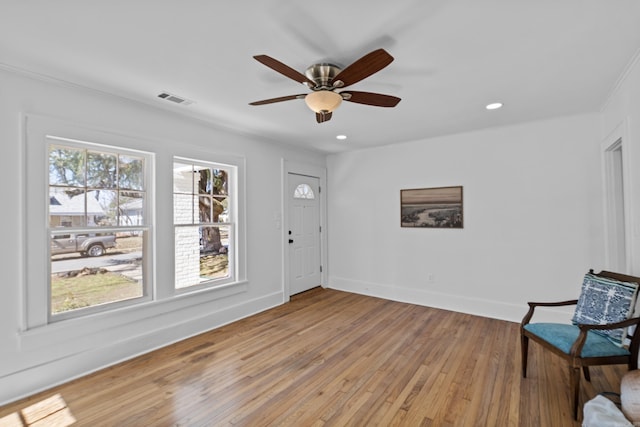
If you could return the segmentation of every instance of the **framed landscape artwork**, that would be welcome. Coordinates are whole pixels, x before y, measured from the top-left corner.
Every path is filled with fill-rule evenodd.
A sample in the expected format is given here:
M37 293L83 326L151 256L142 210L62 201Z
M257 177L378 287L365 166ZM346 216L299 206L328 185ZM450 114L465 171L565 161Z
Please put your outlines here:
M451 187L445 187L401 190L401 227L428 228L463 228L463 186L453 186Z

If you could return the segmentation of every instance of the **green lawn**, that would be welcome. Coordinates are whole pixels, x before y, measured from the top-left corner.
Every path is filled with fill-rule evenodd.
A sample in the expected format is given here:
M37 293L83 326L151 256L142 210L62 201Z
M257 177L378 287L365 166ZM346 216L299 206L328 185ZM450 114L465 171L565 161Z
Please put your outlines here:
M55 274L51 275L51 287L52 315L71 310L143 296L142 285L136 281L121 274L101 270L81 273L74 277L63 277ZM225 254L204 256L200 258L200 268L201 276L211 279L226 277L228 273L228 256Z
M136 281L116 273L105 272L95 274L79 275L75 277L59 277L55 275L51 276L52 298L52 313L54 314L75 309L142 296L142 285Z
M215 255L201 256L200 261L200 275L211 279L224 277L228 276L228 255L224 254L217 254Z

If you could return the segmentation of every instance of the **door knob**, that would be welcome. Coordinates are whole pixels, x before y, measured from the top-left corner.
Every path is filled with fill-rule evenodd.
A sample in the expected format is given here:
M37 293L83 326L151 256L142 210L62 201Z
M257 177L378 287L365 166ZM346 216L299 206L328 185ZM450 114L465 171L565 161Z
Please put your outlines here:
M295 241L292 239L290 239L288 240L289 244L293 243Z

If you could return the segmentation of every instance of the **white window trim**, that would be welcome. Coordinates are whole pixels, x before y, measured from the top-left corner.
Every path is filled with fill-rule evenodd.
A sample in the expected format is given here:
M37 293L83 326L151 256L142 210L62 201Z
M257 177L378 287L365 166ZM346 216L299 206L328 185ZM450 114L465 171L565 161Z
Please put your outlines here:
M213 279L181 288L175 288L175 294L182 294L202 291L208 289L213 289L235 284L239 282L239 272L238 265L239 245L238 239L239 227L238 222L240 213L238 198L239 193L238 188L240 167L237 160L232 163L218 161L208 161L204 160L178 156L173 156L173 163L181 163L190 164L207 168L218 168L228 170L229 189L228 194L230 221L225 223L220 223L220 226L230 225L229 246L229 262L228 266L229 272L229 278ZM202 225L209 226L212 224L200 224L196 222L189 224L176 224L174 218L173 227L174 231L178 227L188 226L193 227ZM174 262L175 260L175 241L174 243Z
M58 120L35 115L26 115L25 120L25 153L23 167L24 175L23 184L25 191L24 210L26 219L24 263L25 267L23 298L24 315L23 320L23 331L50 325L55 320L66 320L76 317L85 317L116 310L125 306L138 304L152 300L154 277L153 270L154 258L152 229L154 221L153 211L149 206L154 206L153 187L155 180L153 173L154 154L147 147L143 147L138 139L84 128ZM51 143L83 147L107 147L108 150L143 155L147 162L145 179L147 223L145 227L149 233L145 255L143 296L135 299L111 303L102 307L92 307L78 311L77 315L70 313L63 313L51 316L49 312L50 292L48 284L50 280L49 233L48 202L49 198L48 179L48 150ZM63 140L54 141L59 138Z
M203 165L217 165L234 167L234 183L229 191L229 196L233 204L232 215L235 215L235 244L233 250L233 265L229 267L234 269L234 279L225 281L213 281L210 286L193 286L175 290L175 285L170 289L162 289L161 292L178 297L187 297L194 294L198 295L209 292L214 294L241 284L244 290L248 280L247 273L246 198L246 158L223 152L205 152L198 148L184 145L180 153L175 153L171 159L171 168L174 162L185 161ZM171 244L175 249L174 233L173 210L171 210ZM168 195L171 200L173 209L173 190ZM172 270L172 277L175 277L175 271ZM172 252L174 260L176 254ZM173 185L173 178L170 183Z
M246 228L246 157L224 153L213 153L188 144L180 144L181 153L169 152L167 148L175 145L173 141L149 139L143 136L130 136L117 133L110 129L82 126L75 123L37 114L25 113L22 117L23 150L20 158L22 171L17 183L21 197L18 203L22 213L22 237L20 247L21 271L19 347L26 351L33 351L57 348L60 356L84 351L104 340L119 340L123 326L132 334L141 336L164 331L166 324L153 320L164 315L171 323L185 321L184 314L191 307L248 291ZM154 254L150 259L148 277L153 285L154 300L47 324L48 301L45 297L41 306L29 300L31 291L38 283L48 283L48 218L42 213L47 212L48 194L48 157L44 137L49 134L62 135L66 138L155 153L155 159L149 170L148 202L152 236L149 242ZM174 247L173 234L173 221L172 166L174 157L199 158L207 162L228 164L237 166L236 200L237 204L236 282L212 288L196 289L188 293L176 293L174 283L173 250L159 251L157 245L170 248ZM157 153L159 142L164 148L161 153ZM39 261L32 270L32 258ZM32 151L43 150L34 157ZM154 188L162 189L159 195ZM157 174L158 170L168 173ZM33 246L34 241L41 246Z

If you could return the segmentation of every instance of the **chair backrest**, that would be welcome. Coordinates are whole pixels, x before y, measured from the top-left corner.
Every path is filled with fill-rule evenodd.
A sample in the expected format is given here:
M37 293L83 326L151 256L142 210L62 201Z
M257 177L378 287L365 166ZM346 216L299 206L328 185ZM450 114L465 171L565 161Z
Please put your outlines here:
M633 282L638 283L640 280L640 278L638 277L607 271L604 270L599 273L595 273L592 268L588 272L597 276L606 277L626 282Z
M582 291L580 295L572 321L575 324L590 324L601 325L621 322L633 317L640 284L640 279L627 275L605 271L596 274L591 270L585 275L582 287ZM617 345L621 346L629 343L627 339L627 328L593 330L593 332L604 336Z
M640 285L640 277L637 277L629 275L607 271L604 270L599 273L593 273L593 268L588 271L593 274L598 276L610 278L624 282L637 283ZM640 301L640 287L636 301L636 305L631 315L635 317L640 313L640 307L637 306Z
M627 339L630 340L628 346L632 359L637 360L640 354L640 327L630 327L627 332ZM627 282L631 282L640 283L640 278L638 277L607 271L602 271L596 274L603 277L608 277ZM631 314L637 317L639 309L638 310L637 303L634 312ZM593 273L593 270L589 271Z

